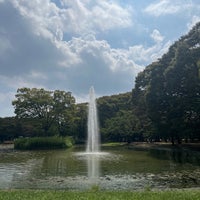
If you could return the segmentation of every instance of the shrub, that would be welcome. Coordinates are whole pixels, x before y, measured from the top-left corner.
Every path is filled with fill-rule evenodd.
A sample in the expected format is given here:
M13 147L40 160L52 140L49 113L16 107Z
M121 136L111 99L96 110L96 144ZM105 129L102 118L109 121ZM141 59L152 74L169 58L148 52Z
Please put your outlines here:
M14 147L15 149L24 150L44 149L58 149L70 147L73 145L72 139L70 138L52 137L34 137L32 138L19 138L14 141Z

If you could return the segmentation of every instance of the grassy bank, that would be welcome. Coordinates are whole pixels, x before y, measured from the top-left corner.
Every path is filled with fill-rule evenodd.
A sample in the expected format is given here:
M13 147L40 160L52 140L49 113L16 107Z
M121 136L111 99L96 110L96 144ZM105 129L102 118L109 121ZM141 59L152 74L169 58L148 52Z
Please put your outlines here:
M64 137L66 138L58 137L34 137L32 138L19 138L14 141L14 148L16 149L23 150L27 150L44 149L55 149L68 148L72 146L73 145L73 141L71 137Z
M102 147L115 147L124 146L128 144L124 142L106 142L108 143L104 143L103 142Z
M0 191L0 200L27 200L25 199L32 200L68 200L66 199L73 200L170 200L199 200L200 195L200 191L196 190L187 190L165 191L156 191L130 192L126 191L108 192L99 191L95 192L96 191L80 192L58 191L53 191L31 190L15 190L13 191Z

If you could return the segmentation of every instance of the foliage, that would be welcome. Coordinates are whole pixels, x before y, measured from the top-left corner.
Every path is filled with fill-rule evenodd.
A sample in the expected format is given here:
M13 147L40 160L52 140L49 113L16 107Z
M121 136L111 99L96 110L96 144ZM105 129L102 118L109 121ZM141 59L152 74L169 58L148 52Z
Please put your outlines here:
M133 96L137 103L136 104L137 109L140 110L141 104L140 102L143 102L145 108L144 113L146 113L146 119L150 119L152 123L154 132L154 138L163 139L170 139L173 144L175 139L180 143L182 139L188 139L195 138L200 139L200 135L198 131L200 128L200 78L199 74L200 68L199 64L200 60L200 47L199 43L200 39L200 23L198 23L187 35L183 37L173 45L170 48L168 53L164 55L160 60L146 67L144 71L140 73L136 79L135 89L133 91Z
M17 118L22 119L36 119L41 122L43 130L46 135L52 135L48 132L53 125L59 130L60 135L66 135L66 129L62 128L68 124L73 119L75 99L70 92L66 92L57 90L53 91L47 91L43 89L31 88L33 89L27 88L21 88L17 90L17 94L15 95L16 99L12 103L15 108L15 113Z
M46 199L51 200L64 200L68 199L73 200L77 199L76 200L80 199L85 200L122 200L126 199L133 200L161 200L159 199L166 200L180 200L178 199L187 200L198 200L199 198L200 192L197 190L188 190L156 191L142 191L138 192L128 191L88 191L84 192L66 191L41 190L11 190L7 191L3 190L5 191L0 191L0 200L4 200L5 199L10 200L12 199L19 200L23 199L36 200Z
M138 137L140 137L140 132L139 127L136 126L139 124L137 117L135 117L131 111L119 111L116 115L115 117L108 119L107 120L105 124L105 128L103 129L106 140L110 141L125 142L130 142L136 140L137 140Z
M6 140L12 140L17 137L18 137L18 133L21 132L21 125L16 121L14 117L8 117L6 118L0 118L0 142L2 142Z
M130 110L131 108L131 92L127 92L127 93L115 95L109 96L104 96L98 99L97 100L98 111L100 123L100 124L103 128L105 124L107 119L109 119L115 116L117 112L121 111L122 110Z
M14 147L15 149L24 150L44 149L56 149L70 147L73 145L73 141L69 138L53 137L35 137L33 138L19 138L14 141Z
M102 139L104 142L107 141L119 141L117 142L127 141L125 142L132 140L133 136L132 136L137 130L134 129L138 126L137 121L137 119L131 111L132 107L131 100L131 94L130 92L122 94L109 96L105 96L98 99L97 102L99 116L100 122L100 131L102 135Z
M87 136L87 108L88 108L86 103L80 103L82 104L77 104L75 108L76 109L75 116L76 120L75 121L76 126L75 129L73 136L75 139L77 143L84 143Z
M69 136L67 137L61 138L64 139L66 147L68 148L72 147L75 143L75 141L73 137Z

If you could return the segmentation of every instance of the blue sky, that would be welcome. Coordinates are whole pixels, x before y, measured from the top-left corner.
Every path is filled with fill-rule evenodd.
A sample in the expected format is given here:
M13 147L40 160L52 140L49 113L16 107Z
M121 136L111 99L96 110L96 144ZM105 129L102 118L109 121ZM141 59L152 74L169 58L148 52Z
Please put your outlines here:
M88 100L88 92L91 85L94 85L97 97L101 96L126 92L131 90L134 86L134 80L138 73L143 70L146 66L159 58L168 51L169 46L175 41L188 32L200 19L200 0L90 0L9 0L0 0L0 117L10 116L14 115L14 110L11 103L15 95L18 88L25 87L33 88L31 87L43 88L50 90L58 89L72 92L78 102L83 102Z

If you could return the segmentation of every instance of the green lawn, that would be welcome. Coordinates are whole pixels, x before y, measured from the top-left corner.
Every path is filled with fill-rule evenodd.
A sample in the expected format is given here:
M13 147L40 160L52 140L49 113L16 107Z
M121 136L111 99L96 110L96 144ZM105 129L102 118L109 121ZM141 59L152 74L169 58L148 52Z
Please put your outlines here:
M0 193L0 200L69 200L96 200L94 199L101 200L199 200L200 198L200 191L196 190L185 190L165 191L143 191L139 192L121 191L112 192L106 191L94 191L80 192L66 191L38 190L1 190Z

